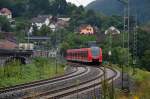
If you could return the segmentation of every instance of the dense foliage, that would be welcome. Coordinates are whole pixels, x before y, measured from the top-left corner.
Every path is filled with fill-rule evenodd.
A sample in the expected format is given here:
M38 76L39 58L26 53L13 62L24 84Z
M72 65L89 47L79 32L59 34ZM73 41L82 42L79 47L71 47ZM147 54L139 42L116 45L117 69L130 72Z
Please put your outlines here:
M5 31L8 32L12 30L10 24L9 20L5 17L1 16L0 17L0 29L1 31Z

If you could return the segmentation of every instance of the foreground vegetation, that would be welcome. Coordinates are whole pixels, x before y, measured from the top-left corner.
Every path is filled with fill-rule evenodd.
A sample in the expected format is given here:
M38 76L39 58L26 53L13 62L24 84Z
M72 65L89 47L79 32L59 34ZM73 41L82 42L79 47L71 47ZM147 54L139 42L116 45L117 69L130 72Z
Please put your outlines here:
M24 65L20 65L20 62L18 61L14 61L7 64L7 65L3 67L1 65L0 70L0 88L2 87L6 87L16 85L18 84L25 83L37 80L50 78L53 77L60 75L64 73L64 65L58 64L57 67L57 74L56 72L56 68L54 59L37 58L35 58L34 60L33 58L33 63L31 64Z
M116 99L148 99L150 98L149 94L150 96L150 72L148 72L148 71L136 68L135 67L135 72L133 75L133 68L129 67L126 68L125 66L125 70L129 72L128 73L133 80L135 84L135 85L131 87L134 87L130 94L127 94L129 95L123 93L122 91L118 90L116 91L117 95L116 93ZM122 69L119 67L120 68L116 67L120 70Z

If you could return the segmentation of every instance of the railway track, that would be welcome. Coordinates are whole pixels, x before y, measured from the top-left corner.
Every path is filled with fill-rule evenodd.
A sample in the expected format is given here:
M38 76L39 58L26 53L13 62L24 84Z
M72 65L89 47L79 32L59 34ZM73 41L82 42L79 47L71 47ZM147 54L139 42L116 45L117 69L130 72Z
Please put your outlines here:
M47 82L48 80L53 81L60 80L65 77L70 76L72 73L72 75L78 71L77 67L76 69L75 67L72 71L64 75L58 76L54 78L41 80L40 81L36 81L23 84L21 84L9 87L1 88L0 89L0 94L9 92L10 91L21 89L26 87L30 87L39 83Z
M34 82L25 84L19 85L12 87L7 88L3 90L0 90L0 98L20 98L20 97L25 99L36 98L44 98L53 99L57 99L61 98L70 96L77 92L82 92L91 88L100 86L101 82L102 84L102 79L104 75L104 68L90 67L81 65L84 67L79 67L78 68L79 64L70 64L77 66L73 71L65 75L57 77L57 78L50 79L39 81ZM111 76L107 77L108 82L109 81L117 76L117 72L115 70L111 69L107 69L110 73ZM67 98L63 98L65 99ZM34 93L31 93L32 92Z
M40 86L43 87L40 85L46 85L48 86L49 84L64 80L69 78L76 77L87 72L88 70L85 66L84 68L82 67L75 67L74 70L64 75L56 77L57 78L53 78L44 80L36 81L24 84L14 86L5 88L1 88L0 91L0 98L2 99L9 98L13 98L22 97L28 94L28 92L35 91L31 89L37 89L35 88Z
M78 79L75 79L70 82L69 84L67 81L67 84L63 86L57 88L51 89L47 91L40 93L34 97L39 97L37 98L42 97L48 95L50 95L53 99L58 98L53 95L57 94L55 95L58 96L58 94L56 93L63 92L64 92L69 89L74 88L77 86L77 80L81 82L80 84L79 82L79 85L83 85L87 83L87 82L91 82L91 81L100 77L102 77L103 73L104 72L100 69L91 67L87 67L90 68L92 71L87 74L88 75L82 75L84 76L80 75L82 77L78 77ZM32 96L28 96L23 98L28 99L32 98ZM98 71L95 71L96 69ZM94 68L95 70L93 70ZM45 99L45 97L43 98ZM95 76L96 75L98 76Z
M94 96L96 99L99 98L97 99L102 99L102 93L101 86L102 88L102 83L105 83L101 80L103 79L99 80L99 83L98 81L92 82L94 83L90 86L85 86L87 87L83 88L76 90L76 93L67 94L65 95L64 93L64 96L58 96L59 98L64 99L76 99L78 96L78 99L92 99ZM109 69L113 71L114 73L114 75L110 76L111 75L106 75L107 77L106 76L106 81L107 83L111 83L113 81L117 80L120 76L120 72L118 70L108 67L106 68ZM51 99L51 97L47 97L46 95L47 98L45 99ZM107 69L106 71L108 71Z
M73 94L78 92L78 93L82 92L86 92L84 91L87 90L91 88L100 86L102 84L103 80L100 79L105 75L100 75L96 77L95 78L88 81L85 81L78 84L78 87L77 85L69 86L65 88L57 90L54 91L56 92L51 91L40 94L39 97L46 99L58 99L60 98L67 99L62 97L66 97ZM110 82L111 79L115 79L116 75L117 77L117 72L114 70L110 71L115 74L114 75L107 77L107 81Z

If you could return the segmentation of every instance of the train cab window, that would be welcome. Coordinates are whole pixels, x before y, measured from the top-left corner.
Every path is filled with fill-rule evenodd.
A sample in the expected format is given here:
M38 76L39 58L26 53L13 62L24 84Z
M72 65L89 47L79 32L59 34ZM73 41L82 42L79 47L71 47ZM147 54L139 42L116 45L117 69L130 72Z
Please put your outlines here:
M100 51L99 47L91 47L92 55L95 56L99 56L100 55Z

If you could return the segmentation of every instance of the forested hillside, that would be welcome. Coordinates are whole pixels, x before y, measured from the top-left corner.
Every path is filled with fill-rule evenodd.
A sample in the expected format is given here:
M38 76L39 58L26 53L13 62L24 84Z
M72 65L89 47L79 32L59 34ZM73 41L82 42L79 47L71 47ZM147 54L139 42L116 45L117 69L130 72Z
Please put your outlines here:
M122 0L97 0L93 2L86 7L88 9L92 9L101 13L108 15L123 15L123 3L119 1L124 1ZM140 21L141 22L145 22L150 20L150 12L149 14L150 8L150 0L130 0L130 4L132 16L133 14L134 16L137 11L138 18Z
M75 8L73 9L78 8L73 5L69 4L67 4L66 0L37 0L39 1L35 0L0 0L0 9L3 8L7 8L11 10L13 14L13 17L21 17L19 16L28 17L33 17L39 15L47 14L56 15L56 14L59 15L69 15L72 9Z

